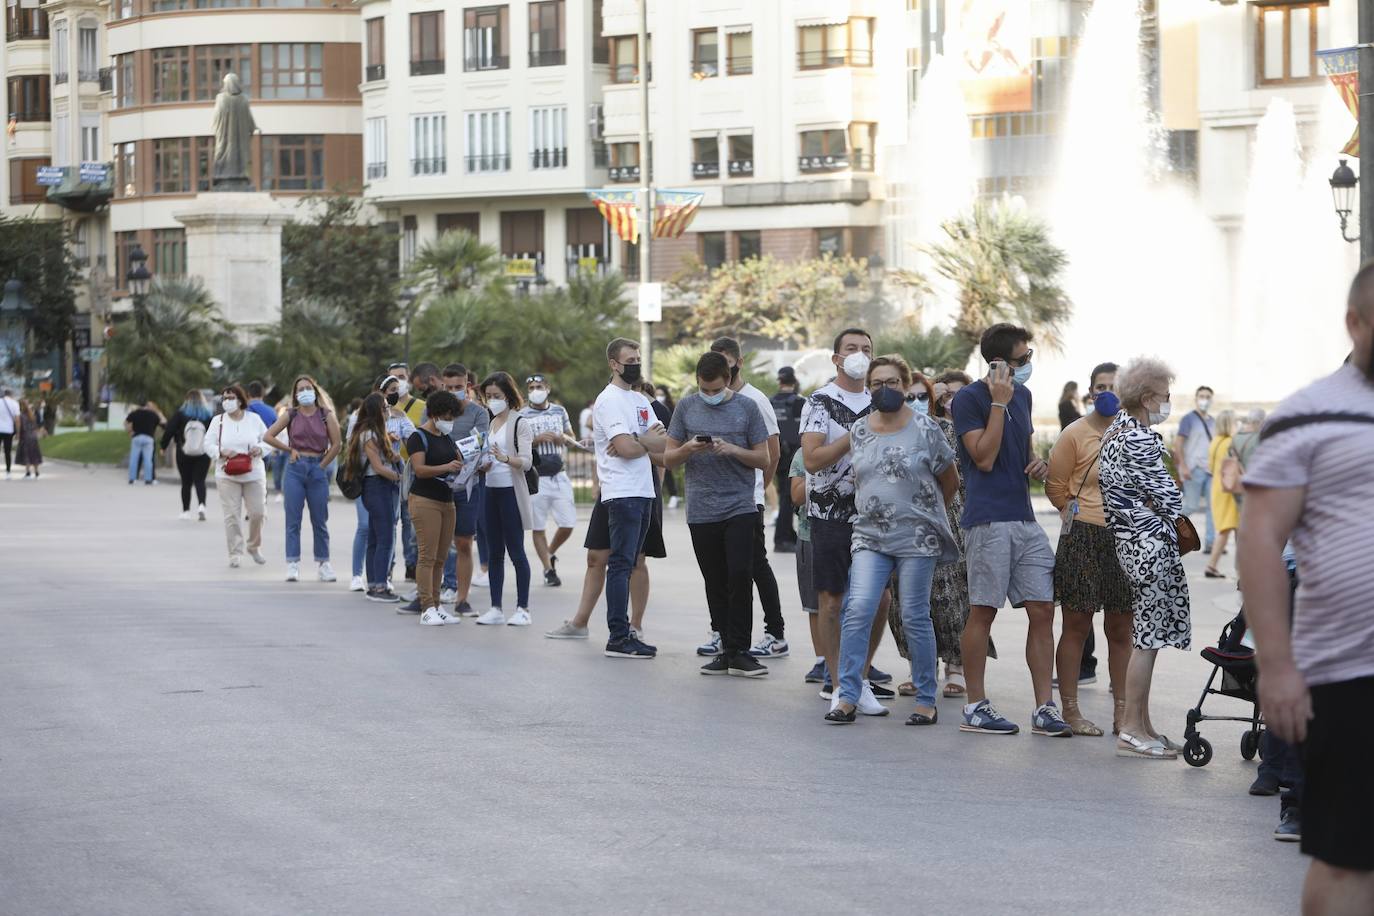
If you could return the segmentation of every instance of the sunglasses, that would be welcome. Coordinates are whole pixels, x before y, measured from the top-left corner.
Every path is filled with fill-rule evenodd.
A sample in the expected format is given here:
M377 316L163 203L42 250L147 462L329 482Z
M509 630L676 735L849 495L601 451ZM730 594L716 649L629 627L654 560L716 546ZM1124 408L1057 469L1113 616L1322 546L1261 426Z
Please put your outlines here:
M540 374L529 375L525 380L525 383L528 384L536 382L545 383L546 381L545 377Z
M920 402L925 403L930 399L928 393L923 392L921 393L909 393L906 397L906 403Z

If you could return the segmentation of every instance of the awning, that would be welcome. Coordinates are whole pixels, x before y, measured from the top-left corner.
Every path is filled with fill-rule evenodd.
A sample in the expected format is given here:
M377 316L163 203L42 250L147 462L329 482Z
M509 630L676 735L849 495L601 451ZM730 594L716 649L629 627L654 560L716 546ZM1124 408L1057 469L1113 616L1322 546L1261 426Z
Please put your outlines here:
M849 18L847 14L845 15L833 15L829 16L798 20L796 24L800 27L844 25L849 22Z
M728 26L724 27L724 32L728 35L748 33L753 32L753 27L751 23L742 25Z

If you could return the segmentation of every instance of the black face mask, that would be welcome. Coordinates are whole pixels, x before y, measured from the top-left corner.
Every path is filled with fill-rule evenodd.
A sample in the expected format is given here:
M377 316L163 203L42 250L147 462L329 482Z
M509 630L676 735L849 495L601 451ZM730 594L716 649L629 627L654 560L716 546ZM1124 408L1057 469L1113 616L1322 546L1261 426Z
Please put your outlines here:
M396 406L399 400L399 394L396 392L392 392L385 395L386 402L391 406Z
M622 364L620 375L623 381L632 386L636 385L641 379L642 368L640 364Z
M735 365L730 368L730 379L732 384L738 379L739 373L739 366Z

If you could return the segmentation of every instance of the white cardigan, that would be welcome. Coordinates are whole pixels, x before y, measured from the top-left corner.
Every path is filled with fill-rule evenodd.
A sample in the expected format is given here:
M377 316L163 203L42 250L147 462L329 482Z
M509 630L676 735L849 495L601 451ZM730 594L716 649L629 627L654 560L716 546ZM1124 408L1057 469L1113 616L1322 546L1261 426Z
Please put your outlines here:
M231 476L224 472L225 459L220 458L221 449L247 454L254 447L261 449L264 456L273 450L263 440L267 429L261 418L252 411L244 409L242 419L236 421L222 412L212 418L205 436L205 451L214 464L216 479L225 479L242 483L265 479L265 469L262 456L254 457L251 469L247 474Z
M509 411L509 416L500 430L489 433L490 441L495 443L510 457L509 470L524 530L534 530L528 485L525 476L525 471L533 466L532 441L534 434L532 425L527 421L517 422L518 416L514 411ZM518 435L515 449L510 448L511 430L518 425Z

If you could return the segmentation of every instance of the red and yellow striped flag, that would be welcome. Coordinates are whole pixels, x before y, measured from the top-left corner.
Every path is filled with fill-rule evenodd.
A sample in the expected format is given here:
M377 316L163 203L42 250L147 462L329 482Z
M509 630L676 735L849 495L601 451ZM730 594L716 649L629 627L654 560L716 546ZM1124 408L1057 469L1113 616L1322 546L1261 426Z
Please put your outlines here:
M1358 85L1358 60L1359 50L1354 47L1316 51L1328 76L1345 103L1347 107L1358 123L1360 103ZM1357 126L1351 139L1341 151L1345 154L1357 157L1359 153L1359 130Z
M632 190L598 189L585 192L616 234L626 242L637 243L639 235L637 191Z
M655 191L655 214L653 230L653 238L676 238L682 235L694 219L704 198L704 192L666 189Z

